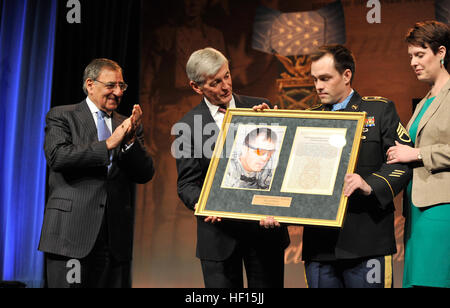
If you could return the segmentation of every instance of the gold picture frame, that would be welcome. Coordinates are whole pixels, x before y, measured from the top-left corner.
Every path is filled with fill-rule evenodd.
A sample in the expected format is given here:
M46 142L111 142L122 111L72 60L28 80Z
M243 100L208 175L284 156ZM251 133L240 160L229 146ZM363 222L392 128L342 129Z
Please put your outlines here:
M365 112L328 112L322 111L266 110L256 112L251 109L236 108L227 110L214 150L195 213L200 216L214 216L232 219L257 220L271 216L281 223L342 227L347 205L347 199L342 192L345 174L354 172L357 161L365 119Z

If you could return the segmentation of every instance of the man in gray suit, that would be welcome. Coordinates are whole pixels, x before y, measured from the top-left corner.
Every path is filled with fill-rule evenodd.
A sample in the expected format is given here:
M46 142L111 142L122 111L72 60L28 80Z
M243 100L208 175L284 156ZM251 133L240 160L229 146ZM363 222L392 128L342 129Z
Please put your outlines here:
M46 121L44 150L49 168L49 190L41 236L39 250L46 252L47 278L48 287L131 287L130 275L134 221L134 209L131 203L131 194L134 183L144 184L153 177L154 171L153 162L144 146L141 121L142 113L140 106L135 105L131 116L127 118L115 112L127 87L123 79L121 67L115 62L107 59L95 59L85 68L83 89L88 97L80 103L52 108L47 114Z

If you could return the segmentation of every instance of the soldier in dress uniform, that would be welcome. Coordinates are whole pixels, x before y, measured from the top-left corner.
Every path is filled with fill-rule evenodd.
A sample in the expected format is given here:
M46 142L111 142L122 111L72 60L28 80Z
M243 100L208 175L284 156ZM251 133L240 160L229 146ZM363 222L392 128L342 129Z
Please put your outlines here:
M393 102L383 97L361 97L351 86L355 68L355 62L351 51L341 45L322 46L312 57L311 72L323 109L335 111L367 112L358 162L354 174L346 174L344 193L350 197L345 221L341 229L331 229L308 227L304 228L303 243L303 256L308 286L313 287L392 287L392 256L396 251L394 224L394 197L406 186L412 175L410 168L405 164L387 165L386 149L397 142L411 145L411 140L401 123Z
M341 45L321 46L312 56L311 72L321 104L314 110L357 112L367 112L358 161L355 173L345 175L344 193L349 199L345 221L342 228L329 228L308 226L304 228L302 257L305 264L305 272L308 286L315 288L355 287L360 288L371 287L376 288L392 286L392 255L396 253L396 247L394 227L394 197L407 185L413 173L406 164L387 164L386 150L396 142L411 145L411 139L401 123L393 102L385 98L376 96L361 97L351 86L355 70L355 61L351 51ZM274 227L268 224L272 220L267 219L264 227ZM278 223L273 221L274 226Z

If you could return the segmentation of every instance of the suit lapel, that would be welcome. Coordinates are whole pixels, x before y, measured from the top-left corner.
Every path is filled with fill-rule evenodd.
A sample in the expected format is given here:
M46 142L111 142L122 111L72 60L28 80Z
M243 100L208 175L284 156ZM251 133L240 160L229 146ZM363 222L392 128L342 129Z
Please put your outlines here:
M361 97L355 90L351 98L346 107L343 111L350 112L358 112L360 111Z
M439 108L442 103L449 93L450 87L450 79L443 87L439 93L437 95L426 111L421 120L418 127L417 132L417 136L418 136L421 130L427 123L436 112ZM417 113L420 112L426 99L423 99L417 109L419 109ZM426 98L429 98L429 95L427 94ZM416 111L415 114L417 116ZM420 105L420 110L419 108Z
M202 116L202 122L203 120L202 127L202 128L207 125L211 123L215 124L218 130L219 128L211 114L210 110L207 105L204 99L202 99L202 101L200 105L199 106L198 114Z
M233 95L235 102L236 108L245 108L245 106L240 96L236 94L233 94Z
M122 120L117 112L113 111L111 119L112 127L112 133L114 132L119 125L121 125L121 124L123 120ZM113 149L112 153L113 161L115 161L118 156L118 155L120 152L121 146L117 147L118 148ZM114 162L113 164L111 168L115 167L114 166Z
M82 130L86 131L87 140L91 142L96 141L98 141L98 137L97 128L95 124L95 122L86 101L85 100L79 104L79 107L75 114L81 124L80 126Z
M118 112L113 111L112 116L112 132L114 132L117 127L122 123L122 121L119 117L117 113Z
M233 93L233 98L234 96L236 108L251 108L256 104L254 103L250 102L243 97L239 95ZM263 99L260 103L264 102Z
M211 114L210 110L207 105L204 99L204 97L201 102L196 113L201 116L202 122L202 130L206 125L210 125L213 124L217 130L218 131L220 130ZM245 103L242 98L238 95L233 93L233 95L235 102L236 108L249 108L248 104ZM203 131L202 134L203 136Z
M424 104L427 99L425 98L429 96L429 93L427 93L427 95L418 103L410 120L406 127L407 130L409 131L412 124L415 120L418 115Z

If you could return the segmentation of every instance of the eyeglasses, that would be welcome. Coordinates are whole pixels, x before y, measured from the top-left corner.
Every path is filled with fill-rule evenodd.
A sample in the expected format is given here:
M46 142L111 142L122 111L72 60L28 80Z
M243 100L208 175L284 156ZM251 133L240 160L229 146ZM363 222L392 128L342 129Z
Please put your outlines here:
M94 81L96 81L103 84L108 90L112 90L116 88L118 85L121 90L121 91L125 92L127 90L128 86L126 83L120 82L110 82L106 83L95 79Z
M275 151L275 149L264 149L252 146L247 143L245 143L246 146L251 149L255 151L255 153L259 156L264 156L266 155L271 156Z

